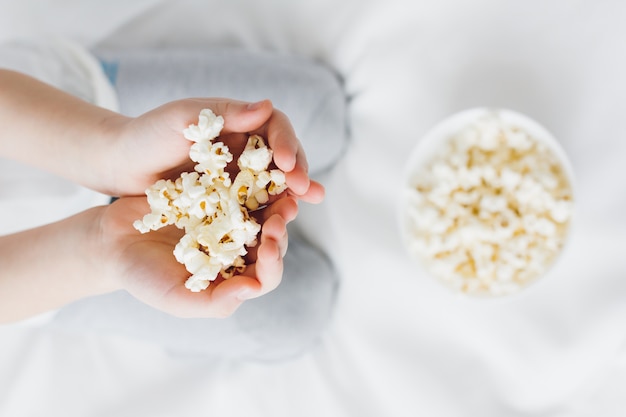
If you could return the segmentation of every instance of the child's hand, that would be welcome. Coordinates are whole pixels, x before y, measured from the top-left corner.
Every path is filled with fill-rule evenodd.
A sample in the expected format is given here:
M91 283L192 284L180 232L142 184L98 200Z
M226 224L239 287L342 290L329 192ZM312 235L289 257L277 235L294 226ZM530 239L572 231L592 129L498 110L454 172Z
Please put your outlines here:
M3 127L0 137L0 156L36 166L103 193L124 197L113 204L84 211L67 219L27 231L0 238L2 272L0 279L0 320L14 320L57 307L83 297L125 288L137 298L157 308L179 316L204 317L229 315L246 299L266 293L278 285L282 275L282 260L287 244L286 223L297 215L297 199L315 203L323 200L324 188L308 178L306 157L287 117L273 108L269 100L253 104L224 99L187 99L169 103L136 118L130 118L93 105L18 72L0 69L0 121ZM244 147L249 134L260 134L273 151L275 166L285 172L288 191L273 199L268 207L254 213L262 227L258 246L248 253L246 274L213 283L205 292L191 293L183 284L190 274L173 257L173 248L183 232L173 227L141 235L132 224L150 210L143 191L160 178L176 178L182 172L194 169L188 155L192 143L184 138L182 131L195 122L204 107L224 117L225 123L220 139L230 147L235 159Z
M243 301L265 294L278 286L282 278L283 258L287 248L287 238L286 223L295 218L298 209L295 199L290 197L282 198L264 209L254 213L263 226L257 246L250 249L246 259L248 266L244 273L225 280L219 277L205 291L194 293L183 286L189 275L184 266L178 263L174 257L172 250L184 232L172 226L145 234L138 233L132 226L133 221L149 209L144 197L124 197L103 209L99 227L103 249L101 253L93 254L102 260L99 271L105 275L103 279L116 279L115 286L123 288L139 300L168 313L181 317L225 317L233 313Z
M103 184L102 188L114 195L141 195L146 188L161 178L174 178L184 171L193 171L193 164L189 159L189 149L192 143L183 137L182 131L190 125L196 123L201 109L210 108L215 114L223 116L225 125L218 140L224 142L236 157L243 149L250 134L259 134L267 140L269 147L274 151L274 161L278 168L286 172L286 180L291 194L302 200L315 203L322 200L324 192L320 184L310 181L307 171L307 162L302 148L287 117L279 111L273 108L268 100L253 104L226 99L185 99L166 104L134 119L130 118L119 125L117 136L111 145L114 149L113 155L117 155L111 162L110 174L106 177L109 184Z
M266 100L255 104L226 99L187 99L168 103L135 119L95 106L28 76L12 71L0 69L0 122L3 128L0 134L0 156L36 166L103 193L116 196L140 195L159 178L175 178L180 172L193 170L188 155L191 142L184 138L182 131L196 121L201 110L208 107L226 120L220 139L235 150L244 147L249 132L262 135L274 152L274 160L278 168L285 172L289 193L303 200L314 203L322 200L324 192L321 185L308 179L306 157L287 117Z

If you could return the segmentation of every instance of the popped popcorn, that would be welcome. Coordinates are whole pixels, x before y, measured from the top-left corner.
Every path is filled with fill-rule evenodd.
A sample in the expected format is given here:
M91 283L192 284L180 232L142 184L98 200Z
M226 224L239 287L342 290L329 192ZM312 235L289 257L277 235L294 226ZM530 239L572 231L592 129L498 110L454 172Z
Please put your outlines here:
M547 270L563 247L573 213L573 192L565 168L553 150L544 142L528 133L524 128L502 119L496 112L486 114L447 139L440 152L410 178L407 218L408 222L409 251L421 260L427 270L457 291L474 295L504 295L519 291Z
M192 292L204 291L219 275L226 279L245 270L246 266L244 257L247 253L247 248L255 246L261 227L249 213L269 202L269 196L279 194L287 188L284 173L277 169L269 169L273 154L260 135L251 135L237 163L240 170L232 181L226 168L233 159L228 147L222 142L217 141L225 121L207 108L200 112L198 125L191 125L183 131L184 137L195 143L190 147L189 157L195 163L194 172L184 172L174 181L161 179L145 191L151 211L140 220L135 221L133 225L141 234L173 224L186 232L173 251L175 259L186 267L191 275L184 285Z

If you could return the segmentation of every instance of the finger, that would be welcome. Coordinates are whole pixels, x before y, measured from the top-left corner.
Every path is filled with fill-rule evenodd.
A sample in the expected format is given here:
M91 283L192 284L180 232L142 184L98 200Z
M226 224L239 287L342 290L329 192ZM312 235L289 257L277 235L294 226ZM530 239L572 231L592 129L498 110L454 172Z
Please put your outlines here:
M267 139L268 145L273 151L273 158L274 162L278 168L286 172L292 171L298 163L303 163L303 161L298 161L297 156L299 153L303 154L302 148L289 119L284 113L274 108L270 119L259 131L255 132Z
M249 294L249 298L257 297L268 293L278 287L282 279L283 269L283 257L281 253L280 243L266 236L259 246L257 252L257 259L255 263L251 265L246 271L246 275L255 276L261 286L260 291L256 293Z
M253 213L254 217L262 224L268 219L274 215L279 215L288 223L295 219L298 213L298 204L296 198L287 194L281 194L281 196L266 207Z
M216 99L209 106L216 115L221 115L224 119L224 126L223 133L244 133L253 131L262 127L272 117L273 106L270 100L263 100L259 102L253 103L224 99Z
M290 196L284 196L267 207L266 208L253 213L258 222L263 225L259 239L261 243L268 237L273 239L279 243L282 255L286 254L287 246L287 233L286 224L292 221L296 218L298 211L298 207L296 199ZM256 262L257 258L257 253L258 247L250 247L246 256L246 260L250 263Z
M314 204L318 204L322 202L325 196L325 189L323 185L315 181L311 181L309 187L304 194L297 195L294 191L290 190L291 194L299 200Z
M239 275L226 280L217 281L210 284L206 290L199 292L192 292L187 289L182 282L171 289L164 298L161 305L156 306L174 315L183 318L206 317L223 318L233 314L245 299L252 297L261 292L261 285L254 277Z
M261 245L269 241L273 241L278 245L280 256L284 257L286 253L288 245L288 234L285 220L279 215L275 215L271 217L264 223L261 236ZM257 257L259 256L257 251Z
M297 195L305 195L310 186L310 179L308 173L308 166L304 152L299 145L299 150L295 155L296 162L292 169L288 170L283 169L285 176L286 184L293 193Z
M273 107L271 101L265 100L255 103L224 98L190 98L168 103L155 110L163 113L163 117L172 118L169 125L178 133L192 124L198 124L198 116L202 110L208 108L212 110L215 114L224 118L224 127L222 133L244 133L259 129L266 124L272 115ZM170 112L174 108L175 112Z
M249 251L246 257L247 263L255 263L258 259L258 251L261 245L269 239L270 239L278 243L281 256L284 256L287 250L288 238L286 225L287 223L281 215L276 214L267 219L263 224L263 225L259 239L259 244L255 247L249 248Z

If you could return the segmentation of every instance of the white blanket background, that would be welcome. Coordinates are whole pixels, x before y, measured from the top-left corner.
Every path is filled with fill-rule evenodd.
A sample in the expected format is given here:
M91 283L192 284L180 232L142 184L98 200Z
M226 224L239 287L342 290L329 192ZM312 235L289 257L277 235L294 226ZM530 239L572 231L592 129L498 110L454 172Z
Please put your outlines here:
M343 275L337 315L321 346L301 359L277 365L240 364L171 357L152 346L119 338L75 335L49 331L45 326L20 324L0 326L0 416L164 416L367 416L518 417L626 416L626 140L624 133L626 90L626 3L616 0L472 0L415 1L405 0L232 1L0 0L0 41L27 36L65 35L85 45L132 46L218 45L287 52L319 59L342 74L350 101L351 146L338 167L324 180L329 194L323 206L302 206L303 229L330 253ZM474 106L504 106L534 117L554 134L570 156L576 175L577 209L573 237L557 266L541 281L519 296L493 300L459 298L416 270L401 246L396 218L398 193L407 156L426 130L451 113Z

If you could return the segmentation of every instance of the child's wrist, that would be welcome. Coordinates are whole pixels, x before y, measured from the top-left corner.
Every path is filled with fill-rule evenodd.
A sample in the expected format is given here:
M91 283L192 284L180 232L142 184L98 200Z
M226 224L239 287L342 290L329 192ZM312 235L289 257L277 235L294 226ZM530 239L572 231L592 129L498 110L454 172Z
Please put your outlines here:
M121 285L116 278L114 271L115 254L111 247L107 234L106 225L103 221L103 217L108 207L109 206L98 206L90 209L82 213L84 227L77 228L82 231L77 240L77 249L80 253L80 258L82 263L81 267L84 273L84 278L89 281L86 286L93 295L106 293L121 289Z
M87 185L90 188L105 194L113 196L117 196L118 185L121 180L118 176L120 169L120 164L124 164L124 152L121 138L128 122L131 119L120 114L112 114L104 117L99 124L98 129L98 136L93 150L87 150L92 157L85 160L93 165L85 167L92 175L92 183Z

